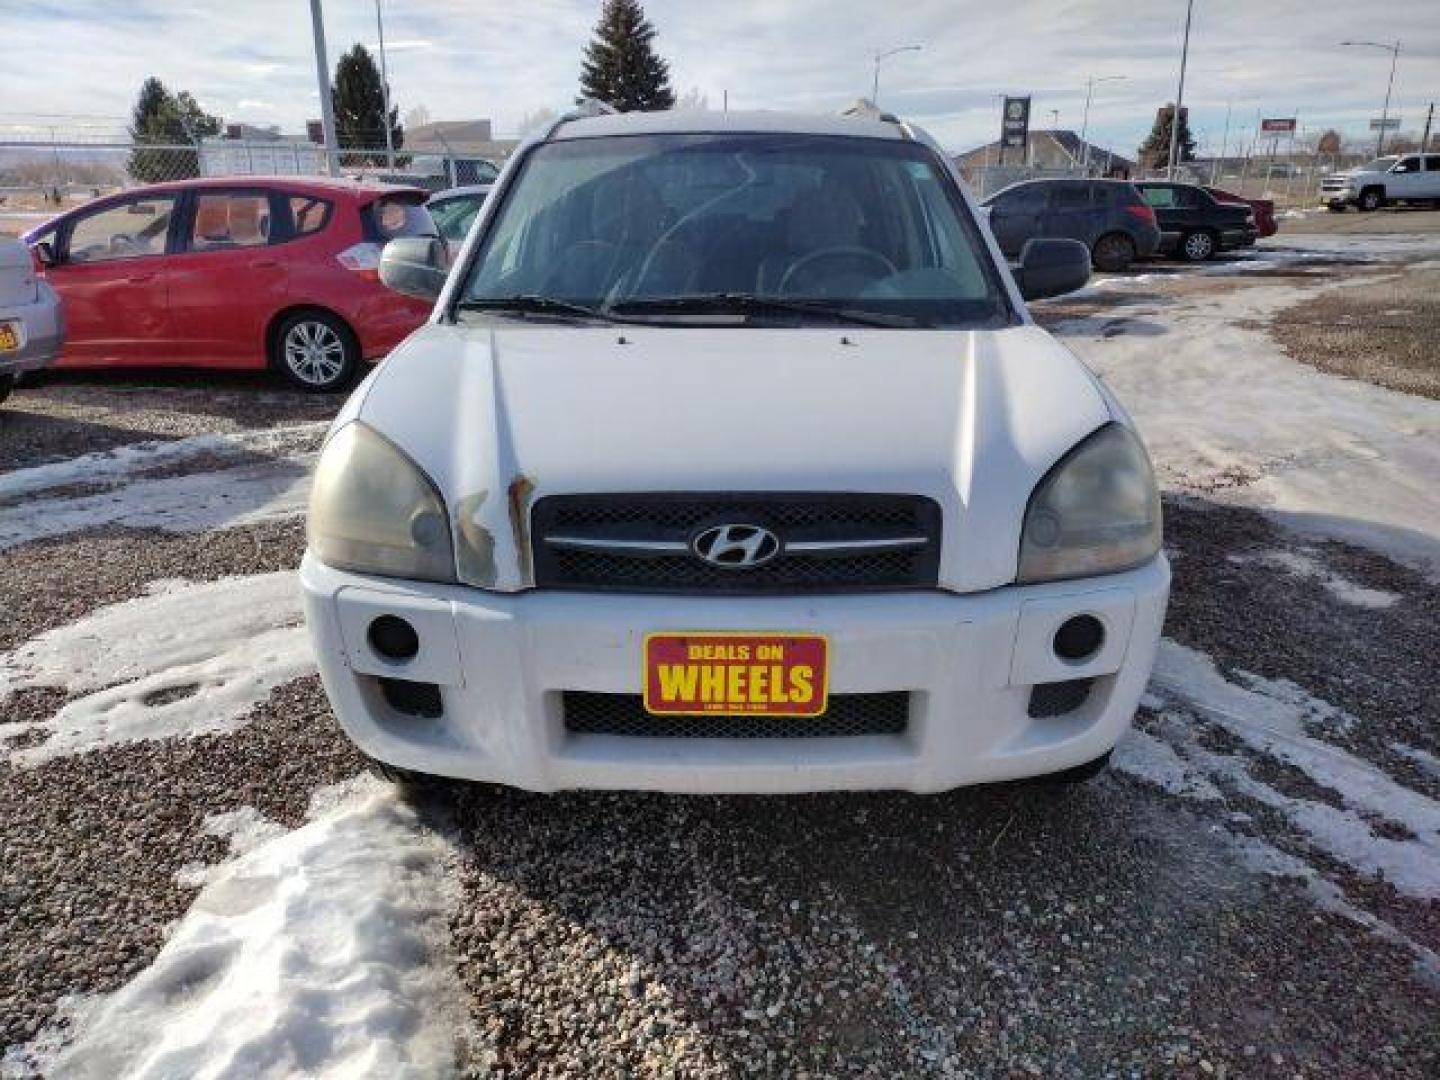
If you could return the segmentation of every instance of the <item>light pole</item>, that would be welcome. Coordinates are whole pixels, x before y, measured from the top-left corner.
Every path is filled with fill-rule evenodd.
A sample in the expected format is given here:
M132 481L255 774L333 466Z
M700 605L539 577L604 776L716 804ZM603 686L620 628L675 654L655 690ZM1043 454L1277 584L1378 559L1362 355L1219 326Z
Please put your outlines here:
M1392 53L1392 62L1383 107L1379 133L1377 138L1376 157L1382 156L1388 118L1388 110L1392 95L1394 78L1401 44L1399 40L1391 44L1368 41L1347 41L1339 43L1343 46L1357 46L1378 48Z
M1172 127L1167 170L1167 179L1174 181L1177 161L1177 153L1181 120L1183 113L1183 99L1185 75L1188 58L1188 48L1194 0L1187 0L1187 13L1183 39L1179 81L1172 119Z
M923 46L915 44L896 47L879 52L874 55L874 64L871 102L878 107L878 92L880 65L884 59L904 52L921 51Z
M333 176L339 176L339 161L336 143L336 134L325 41L321 0L310 0L313 40L322 118L322 126L328 173Z
M382 100L384 113L382 123L387 153L387 168L393 171L395 166L393 139L390 120L391 114L391 107L381 5L382 0L375 0L378 39L382 80Z
M1088 128L1088 118L1095 85L1105 82L1124 80L1128 77L1121 75L1116 76L1096 77L1092 76L1087 79L1087 93L1082 120L1082 128L1080 136L1082 147L1082 167L1088 177L1089 151L1089 144L1087 140Z

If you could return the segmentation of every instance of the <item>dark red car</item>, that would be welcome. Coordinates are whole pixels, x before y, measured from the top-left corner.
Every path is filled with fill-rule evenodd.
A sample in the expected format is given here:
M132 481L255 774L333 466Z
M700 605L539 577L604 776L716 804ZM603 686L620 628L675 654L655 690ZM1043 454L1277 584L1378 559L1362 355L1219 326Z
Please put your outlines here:
M331 391L348 385L363 360L381 357L427 318L430 305L394 293L379 283L378 268L382 244L398 235L435 234L422 189L313 178L234 177L197 179L137 188L98 199L54 219L25 236L45 277L64 301L69 336L57 367L174 366L277 370L305 389Z
M1216 187L1207 186L1203 188L1219 201L1241 205L1247 205L1253 210L1258 238L1263 238L1274 235L1279 229L1274 213L1275 205L1272 200L1262 199L1250 199Z

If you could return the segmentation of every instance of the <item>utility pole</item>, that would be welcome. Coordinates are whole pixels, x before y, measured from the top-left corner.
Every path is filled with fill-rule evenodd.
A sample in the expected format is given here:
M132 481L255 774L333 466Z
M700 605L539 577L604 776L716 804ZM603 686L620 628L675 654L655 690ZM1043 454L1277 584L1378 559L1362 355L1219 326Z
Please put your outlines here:
M387 168L392 171L395 167L393 137L391 126L391 106L381 4L383 0L375 0L377 27L382 80L382 96L384 115L382 124L387 154Z
M325 41L321 0L310 0L313 38L317 77L322 115L322 124L328 173L332 176L339 176L339 161Z
M1429 106L1423 134L1421 142L1421 151L1426 152L1430 149L1429 145L1435 109L1435 103L1431 102Z
M1182 45L1182 53L1177 93L1172 116L1172 128L1167 171L1167 179L1173 181L1175 177L1180 126L1183 113L1183 98L1186 69L1188 58L1188 48L1193 10L1193 0L1187 0L1187 12Z
M1343 46L1351 46L1372 47L1391 52L1392 60L1382 112L1375 154L1377 158L1382 156L1389 116L1388 112L1393 90L1394 79L1398 62L1398 55L1401 49L1401 41L1397 40L1392 44L1369 41L1347 41L1339 43Z
M1219 155L1212 164L1211 179L1211 186L1215 185L1218 172L1222 165L1228 144L1228 133L1231 121L1232 104L1227 103L1227 110L1221 147Z

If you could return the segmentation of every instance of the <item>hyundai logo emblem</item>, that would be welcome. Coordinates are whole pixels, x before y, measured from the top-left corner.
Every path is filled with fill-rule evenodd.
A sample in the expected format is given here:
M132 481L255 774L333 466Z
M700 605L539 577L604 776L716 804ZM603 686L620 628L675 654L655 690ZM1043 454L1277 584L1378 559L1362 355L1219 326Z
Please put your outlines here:
M782 546L778 536L764 527L751 524L720 524L700 530L691 538L691 550L700 559L713 566L724 569L753 569L767 564L781 553Z

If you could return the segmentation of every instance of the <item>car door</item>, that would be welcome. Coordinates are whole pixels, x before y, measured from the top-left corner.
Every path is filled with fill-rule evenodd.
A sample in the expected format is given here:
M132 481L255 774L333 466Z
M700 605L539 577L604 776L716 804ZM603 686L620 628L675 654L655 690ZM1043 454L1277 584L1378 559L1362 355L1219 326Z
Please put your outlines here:
M266 364L265 339L269 318L285 304L288 274L284 254L290 224L277 196L263 187L239 186L232 188L199 187L189 192L181 214L177 252L170 258L171 306L177 341L176 355L185 362L224 367L262 367Z
M1407 155L1395 164L1387 177L1385 186L1387 198L1409 199L1425 197L1425 176L1421 155Z
M1092 184L1082 180L1061 180L1049 183L1050 195L1048 211L1042 219L1041 235L1050 238L1072 239L1080 241L1090 246L1098 235L1094 227L1095 216L1092 201Z
M1155 212L1157 224L1160 230L1162 246L1171 246L1178 240L1184 225L1184 211L1178 204L1175 185L1146 183L1142 185L1137 185L1143 198Z
M63 299L68 331L61 363L78 366L150 364L163 361L173 343L167 262L173 241L178 193L162 192L115 198L74 213L57 230L56 261L45 269L45 278Z
M1440 199L1440 154L1431 154L1424 157L1423 188L1421 197L1432 199Z
M1027 240L1041 235L1041 220L1047 209L1046 185L1034 184L1022 184L1000 193L990 203L990 226L1003 253L1009 257L1017 257Z

